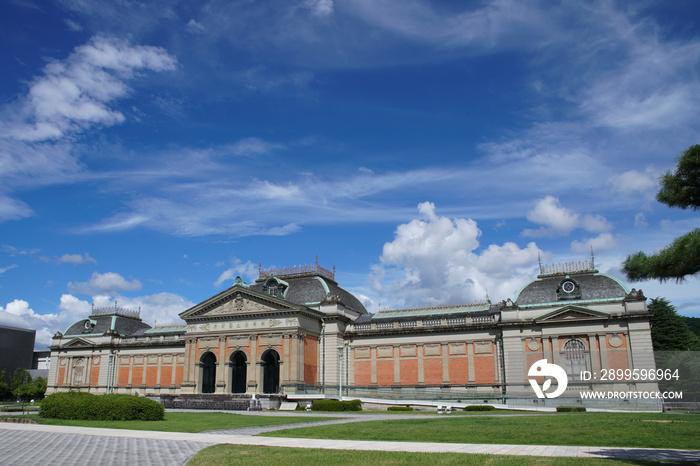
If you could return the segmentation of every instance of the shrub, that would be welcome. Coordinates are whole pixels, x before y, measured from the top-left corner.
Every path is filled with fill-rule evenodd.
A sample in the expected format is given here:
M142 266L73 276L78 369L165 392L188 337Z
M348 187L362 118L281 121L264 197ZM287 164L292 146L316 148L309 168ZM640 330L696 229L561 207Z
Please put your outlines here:
M337 400L317 400L312 403L312 411L361 411L362 409L360 400L343 401Z
M413 411L414 409L413 407L407 406L391 406L387 408L387 411Z
M469 405L464 408L465 411L493 411L497 409L493 406L489 405Z
M39 412L40 417L64 419L99 420L162 420L164 416L164 407L159 403L149 399L135 396L114 394L106 395L98 395L82 392L64 392L50 395L43 400Z
M586 412L586 408L584 407L574 407L560 406L556 408L557 413L558 412Z

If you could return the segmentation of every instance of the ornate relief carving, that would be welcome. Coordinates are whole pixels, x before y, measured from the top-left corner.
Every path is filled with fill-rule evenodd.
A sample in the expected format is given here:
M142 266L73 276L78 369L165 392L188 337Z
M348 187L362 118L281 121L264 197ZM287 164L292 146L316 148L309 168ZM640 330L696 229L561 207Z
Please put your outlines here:
M531 338L527 340L527 346L530 351L537 351L541 349L541 344L538 340L534 338Z
M281 325L282 321L278 319L269 319L268 322L268 326L271 328Z
M618 348L622 345L624 340L621 336L617 334L614 334L610 336L608 341L610 345L614 348Z

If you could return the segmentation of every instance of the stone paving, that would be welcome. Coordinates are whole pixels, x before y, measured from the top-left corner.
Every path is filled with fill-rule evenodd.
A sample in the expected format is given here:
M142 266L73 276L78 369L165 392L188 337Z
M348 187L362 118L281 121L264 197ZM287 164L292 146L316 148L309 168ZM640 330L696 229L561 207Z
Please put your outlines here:
M160 439L99 436L89 434L50 432L33 429L18 430L4 428L0 437L0 464L10 466L63 465L90 465L123 466L153 465L154 466L185 465L194 454L213 443ZM7 424L0 427L15 426L18 424Z
M363 415L359 416L348 416L340 420L278 426L250 429L236 429L203 433L158 432L43 425L0 423L0 463L7 466L22 465L183 465L198 451L210 445L219 444L330 449L420 452L442 452L563 457L639 459L678 462L693 462L700 465L700 450L680 450L635 448L476 444L371 441L258 437L252 436L256 433L284 428L379 419L399 419L397 415Z

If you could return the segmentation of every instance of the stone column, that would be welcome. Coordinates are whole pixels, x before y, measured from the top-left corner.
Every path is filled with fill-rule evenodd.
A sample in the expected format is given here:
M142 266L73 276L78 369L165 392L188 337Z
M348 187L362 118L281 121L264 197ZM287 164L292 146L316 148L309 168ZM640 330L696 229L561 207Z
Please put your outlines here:
M475 384L476 382L475 378L474 357L474 342L466 342L466 347L468 370L468 384Z
M220 335L219 340L219 358L217 358L217 369L216 382L215 393L226 393L226 378L227 374L226 367L227 369L226 358L226 337Z
M156 384L156 388L160 389L161 385L161 374L162 368L163 354L159 354L161 355L157 355Z
M400 358L401 354L400 349L400 345L394 345L393 353L394 355L394 386L401 386L400 362Z
M418 344L416 349L417 351L417 364L418 366L417 385L425 385L424 370L424 347L422 344Z
M297 366L296 375L291 380L297 383L304 383L305 359L305 350L304 345L305 341L305 337L303 334L299 334L297 343L298 347L297 357L297 361L296 368Z
M83 380L83 384L89 386L87 387L91 387L91 380L92 362L92 358L94 354L89 357L85 357L86 361L84 371L85 371Z
M187 337L185 347L185 357L183 374L183 384L190 383L190 365L191 355L190 357L192 343L192 339L188 338Z
M601 369L600 360L600 343L597 334L589 334L588 336L590 353L591 363L591 372L595 373L599 378Z
M250 357L249 366L247 372L248 381L247 386L247 393L257 393L259 364L257 358L257 335L253 334L249 336L250 340Z
M449 385L450 381L449 374L449 364L448 357L449 359L448 349L448 343L442 343L441 348L442 358L443 376L442 385Z

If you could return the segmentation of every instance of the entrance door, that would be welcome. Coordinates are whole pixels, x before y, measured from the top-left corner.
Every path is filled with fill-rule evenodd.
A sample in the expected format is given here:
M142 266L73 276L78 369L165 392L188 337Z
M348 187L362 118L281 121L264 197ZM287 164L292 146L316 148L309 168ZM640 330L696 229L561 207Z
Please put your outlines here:
M264 354L262 358L263 368L263 393L270 394L279 392L279 357L275 351L270 350Z
M232 381L231 385L232 389L232 393L246 393L247 377L247 368L246 357L244 353L239 351L240 352L235 353L232 359Z
M216 367L216 360L215 356L211 353L206 353L202 358L202 393L214 393L215 389Z

